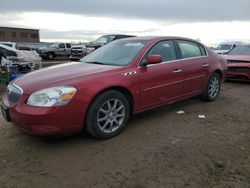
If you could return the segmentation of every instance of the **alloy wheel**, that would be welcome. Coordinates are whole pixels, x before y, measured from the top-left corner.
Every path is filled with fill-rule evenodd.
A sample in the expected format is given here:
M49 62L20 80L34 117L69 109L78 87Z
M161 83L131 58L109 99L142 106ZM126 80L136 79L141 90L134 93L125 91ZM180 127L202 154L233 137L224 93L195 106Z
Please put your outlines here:
M210 97L214 98L218 95L220 83L219 79L217 77L213 77L210 82L209 84L208 93Z
M121 100L117 99L109 99L103 104L99 110L97 117L97 122L100 129L102 131L106 133L111 133L115 131L121 127L124 122L125 118L125 106Z

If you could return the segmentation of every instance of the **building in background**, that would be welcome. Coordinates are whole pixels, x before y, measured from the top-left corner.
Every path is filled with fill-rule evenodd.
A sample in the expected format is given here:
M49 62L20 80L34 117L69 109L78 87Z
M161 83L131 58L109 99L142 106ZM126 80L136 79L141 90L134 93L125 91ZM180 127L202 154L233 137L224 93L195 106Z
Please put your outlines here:
M0 41L16 42L27 43L39 43L40 41L40 39L39 30L35 29L17 28L7 27L1 27L0 25Z

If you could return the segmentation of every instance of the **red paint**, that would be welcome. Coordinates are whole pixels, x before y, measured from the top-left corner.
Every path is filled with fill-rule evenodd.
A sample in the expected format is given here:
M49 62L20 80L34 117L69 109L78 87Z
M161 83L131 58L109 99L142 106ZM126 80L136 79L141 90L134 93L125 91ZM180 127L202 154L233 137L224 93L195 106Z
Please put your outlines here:
M234 62L232 63L227 63L228 69L226 72L226 78L227 80L238 81L243 81L250 82L250 55L226 55L225 57L228 61L229 62Z

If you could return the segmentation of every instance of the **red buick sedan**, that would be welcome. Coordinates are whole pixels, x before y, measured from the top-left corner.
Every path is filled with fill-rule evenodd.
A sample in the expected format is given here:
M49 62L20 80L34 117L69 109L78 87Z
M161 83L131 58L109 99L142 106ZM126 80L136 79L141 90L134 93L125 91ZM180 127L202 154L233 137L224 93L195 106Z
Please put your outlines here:
M12 122L23 132L34 135L48 135L71 134L85 129L93 136L97 138L104 139L113 137L119 134L123 129L129 118L132 114L199 95L204 99L208 101L213 101L218 97L221 83L224 78L224 73L226 69L226 62L223 57L215 54L205 46L200 43L190 39L177 37L137 37L115 41L106 45L85 57L79 62L60 65L47 68L30 73L15 80L8 85L6 93L4 93L1 106L3 115L7 120Z

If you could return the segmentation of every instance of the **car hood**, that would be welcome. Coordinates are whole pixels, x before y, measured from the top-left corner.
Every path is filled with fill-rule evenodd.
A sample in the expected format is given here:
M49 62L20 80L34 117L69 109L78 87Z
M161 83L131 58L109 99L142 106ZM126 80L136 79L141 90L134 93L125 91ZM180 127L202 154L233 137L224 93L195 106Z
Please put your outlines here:
M232 63L226 65L229 67L245 67L250 68L250 62L248 63Z
M95 74L110 71L121 68L122 67L104 65L90 64L78 62L72 63L73 62L69 63L65 63L67 64L53 66L29 73L13 81L13 84L15 84L20 87L24 90L24 94L30 94L35 91L46 88L51 87L62 85L68 85L74 83L72 82L76 80L79 78L87 77L95 75Z
M235 61L245 61L243 62L247 61L245 62L250 62L250 54L249 56L245 55L224 55L223 57L228 60Z

